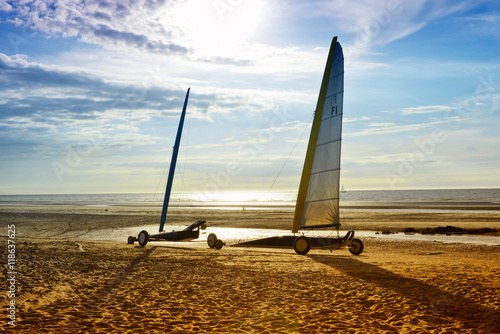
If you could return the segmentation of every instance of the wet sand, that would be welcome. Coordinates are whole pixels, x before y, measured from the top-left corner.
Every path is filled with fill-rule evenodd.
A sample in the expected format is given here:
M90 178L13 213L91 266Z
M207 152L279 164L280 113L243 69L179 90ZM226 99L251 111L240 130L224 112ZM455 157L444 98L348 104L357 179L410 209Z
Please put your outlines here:
M16 225L16 333L123 333L127 332L176 333L428 333L500 333L500 247L415 241L393 241L364 238L365 250L360 256L352 256L346 249L334 251L313 250L306 256L296 255L293 250L224 248L219 251L207 248L191 247L189 243L168 244L151 242L144 248L123 242L86 240L66 237L70 231L80 231L84 236L89 230L159 223L157 210L138 207L28 206L0 206L1 226L6 231L8 225ZM500 228L499 212L433 212L343 211L343 223L346 228L372 230L430 227L452 225L464 228ZM198 219L205 219L214 227L289 228L293 212L276 210L227 210L173 209L169 218L173 224L185 224ZM6 307L8 300L4 296L2 309L5 314L2 329L10 332ZM7 234L0 239L0 249L7 249Z
M0 207L1 225L16 223L22 235L33 237L56 237L70 231L86 231L98 229L130 227L153 224L158 226L161 209L157 206L86 206L64 205L5 205ZM496 235L500 234L500 205L446 205L451 210L437 210L443 205L379 205L341 206L340 221L343 229L401 232L409 227L420 229L451 225L462 228L495 228L499 231ZM169 208L167 225L186 226L199 219L206 220L209 226L218 227L225 227L290 230L293 217L293 210L242 208L217 209L213 208L175 208Z

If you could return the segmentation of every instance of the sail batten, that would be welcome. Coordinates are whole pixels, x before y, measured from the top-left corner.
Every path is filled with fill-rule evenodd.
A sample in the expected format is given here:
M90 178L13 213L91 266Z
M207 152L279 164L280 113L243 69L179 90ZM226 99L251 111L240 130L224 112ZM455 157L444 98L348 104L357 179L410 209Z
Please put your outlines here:
M317 147L319 147L323 145L331 144L332 143L341 141L341 139L335 139L337 140L333 140L328 142L322 143L317 145Z
M341 169L339 168L334 168L336 169L332 169L318 172L312 172L311 175L321 174L322 173L336 171Z
M339 226L339 190L342 119L343 112L344 72L343 55L342 48L335 37L332 41L321 86L305 159L297 200L292 230L294 234L300 229Z
M336 115L332 115L328 117L326 117L322 120L326 120L340 116L339 114L334 114Z
M319 202L333 200L337 200L340 198L338 197L334 198L321 199L308 201L304 202L306 203L310 203Z

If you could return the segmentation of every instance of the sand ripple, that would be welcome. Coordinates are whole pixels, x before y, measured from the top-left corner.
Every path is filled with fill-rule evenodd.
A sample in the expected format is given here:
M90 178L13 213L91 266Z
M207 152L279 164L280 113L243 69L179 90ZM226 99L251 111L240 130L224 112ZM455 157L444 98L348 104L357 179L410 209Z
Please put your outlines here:
M343 249L336 252L313 251L309 256L299 256L288 250L263 250L224 248L219 251L209 249L165 247L161 243L151 244L145 248L111 242L39 240L19 246L19 262L18 331L25 333L122 333L128 332L165 333L382 333L500 333L500 298L498 292L500 285L500 248L491 246L445 245L423 242L381 241L366 239L366 252L356 258Z

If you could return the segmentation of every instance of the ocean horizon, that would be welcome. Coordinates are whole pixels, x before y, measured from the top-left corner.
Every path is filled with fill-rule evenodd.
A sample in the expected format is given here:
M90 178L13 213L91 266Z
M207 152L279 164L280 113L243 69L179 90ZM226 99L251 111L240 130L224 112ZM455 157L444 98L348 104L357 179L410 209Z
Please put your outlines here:
M467 203L500 204L500 188L485 188L483 189L430 189L408 190L360 190L340 192L340 204L355 203L418 203L422 202L429 203ZM157 205L163 202L163 193L98 193L96 194L48 194L0 195L0 205L30 204L61 205L98 205L102 206L141 205ZM170 201L171 206L248 206L291 207L295 205L297 193L292 191L275 192L235 191L228 191L224 192L202 193L172 193Z

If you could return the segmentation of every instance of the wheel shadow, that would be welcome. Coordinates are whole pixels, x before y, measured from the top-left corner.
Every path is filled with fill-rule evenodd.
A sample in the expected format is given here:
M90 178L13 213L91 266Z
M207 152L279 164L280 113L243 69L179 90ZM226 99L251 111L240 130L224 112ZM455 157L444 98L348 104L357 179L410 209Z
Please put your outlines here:
M448 281L445 286L441 287L423 282L417 279L405 277L378 266L361 261L350 256L349 257L320 255L308 255L312 260L329 266L353 278L395 293L419 305L419 311L426 321L432 323L443 317L450 317L460 321L475 329L481 324L487 326L491 330L500 330L497 324L500 323L500 315L487 305L475 302L463 295L463 291L467 292L468 287L453 281Z

